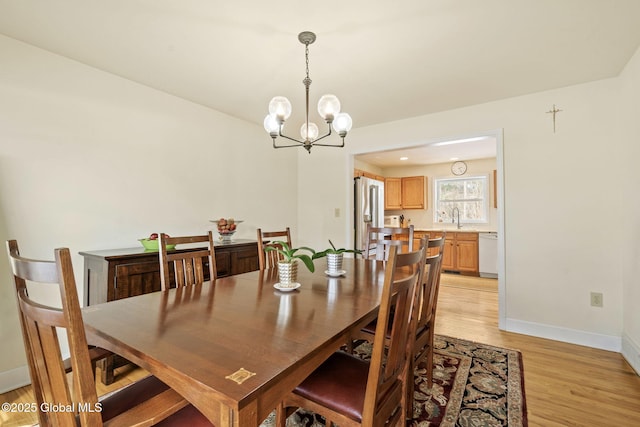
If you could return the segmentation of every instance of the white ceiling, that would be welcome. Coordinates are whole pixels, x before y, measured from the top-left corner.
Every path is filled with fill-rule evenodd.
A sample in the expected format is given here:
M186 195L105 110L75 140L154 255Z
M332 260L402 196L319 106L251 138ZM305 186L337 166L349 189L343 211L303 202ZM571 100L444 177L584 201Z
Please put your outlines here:
M461 139L459 140L438 142L427 145L421 145L413 147L381 152L375 152L357 155L356 158L361 161L380 167L406 166L445 163L457 160L466 160L490 158L496 157L497 153L497 142L495 136L477 136L477 137ZM451 145L450 142L456 142Z
M310 46L311 101L313 105L323 93L335 93L354 120L354 131L364 126L617 76L640 44L640 0L406 0L394 2L367 0L301 2L296 0L271 1L171 0L0 0L0 33L88 65L261 125L270 99L277 94L289 97L295 113L287 123L295 135L304 118L304 46L297 41L298 32L309 29L317 34L317 41ZM312 120L319 121L312 106Z

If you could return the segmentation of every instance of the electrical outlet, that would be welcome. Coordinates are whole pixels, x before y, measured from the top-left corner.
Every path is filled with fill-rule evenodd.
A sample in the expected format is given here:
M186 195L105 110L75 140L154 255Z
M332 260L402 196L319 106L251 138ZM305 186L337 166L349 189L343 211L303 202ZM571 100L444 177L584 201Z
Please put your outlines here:
M603 293L591 292L590 295L591 306L596 307L603 307Z

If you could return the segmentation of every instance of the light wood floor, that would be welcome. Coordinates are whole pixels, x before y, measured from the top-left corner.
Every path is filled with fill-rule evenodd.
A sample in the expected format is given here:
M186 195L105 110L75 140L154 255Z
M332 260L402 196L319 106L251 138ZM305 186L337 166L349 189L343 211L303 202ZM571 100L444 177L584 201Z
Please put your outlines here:
M436 333L520 350L523 355L526 400L530 427L579 426L640 426L640 378L619 353L600 350L502 331L498 329L498 305L497 280L477 279L453 275L442 275L436 322Z
M436 325L436 333L520 350L523 354L525 378L525 389L530 427L580 426L640 426L640 378L626 362L620 354L606 351L511 333L498 330L498 297L496 280L445 274L442 278ZM29 426L37 422L36 418L23 414L8 414L0 411L0 425L4 427ZM110 387L98 386L98 394L104 394L144 375L144 370L122 371L117 382ZM32 402L33 398L27 386L0 396L0 402Z

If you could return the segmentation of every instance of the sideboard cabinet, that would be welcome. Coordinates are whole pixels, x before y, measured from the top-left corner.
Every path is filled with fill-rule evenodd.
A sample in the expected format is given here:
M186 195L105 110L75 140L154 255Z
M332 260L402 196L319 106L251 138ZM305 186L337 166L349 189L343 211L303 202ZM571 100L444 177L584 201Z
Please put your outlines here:
M84 258L84 302L85 306L97 304L119 299L157 291L161 290L159 255L158 251L148 251L141 247L120 249L89 251L79 252ZM215 242L215 253L217 277L222 277L252 271L259 269L257 241L239 239L229 243ZM129 362L118 356L110 356L101 364L101 379L104 385L108 385L114 382L114 369ZM205 279L209 281L208 272L208 266L205 266ZM197 250L199 248L177 249L177 251Z
M159 255L157 251L147 251L143 247L119 249L88 251L79 252L84 258L84 305L91 305L133 296L160 290L160 274ZM217 276L222 277L257 270L258 266L258 250L256 241L238 239L229 243L215 242ZM195 249L178 249L178 251L187 251Z

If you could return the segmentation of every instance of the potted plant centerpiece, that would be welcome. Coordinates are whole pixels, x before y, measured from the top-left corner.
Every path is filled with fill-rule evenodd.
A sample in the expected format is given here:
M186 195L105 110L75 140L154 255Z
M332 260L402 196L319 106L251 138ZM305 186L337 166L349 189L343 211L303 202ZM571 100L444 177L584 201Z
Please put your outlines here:
M330 239L329 242L331 247L321 252L317 252L313 255L313 259L321 258L327 256L327 269L326 273L333 276L340 275L344 274L346 271L342 270L343 258L344 253L350 253L359 254L363 252L361 250L341 248L337 249Z
M316 254L312 248L307 247L291 248L285 241L275 241L270 245L265 247L264 251L276 251L283 257L278 262L278 271L280 283L279 284L281 288L295 288L300 285L296 283L297 277L297 271L298 259L303 262L311 273L315 270L312 257ZM311 254L302 253L298 253L302 250L306 250Z

